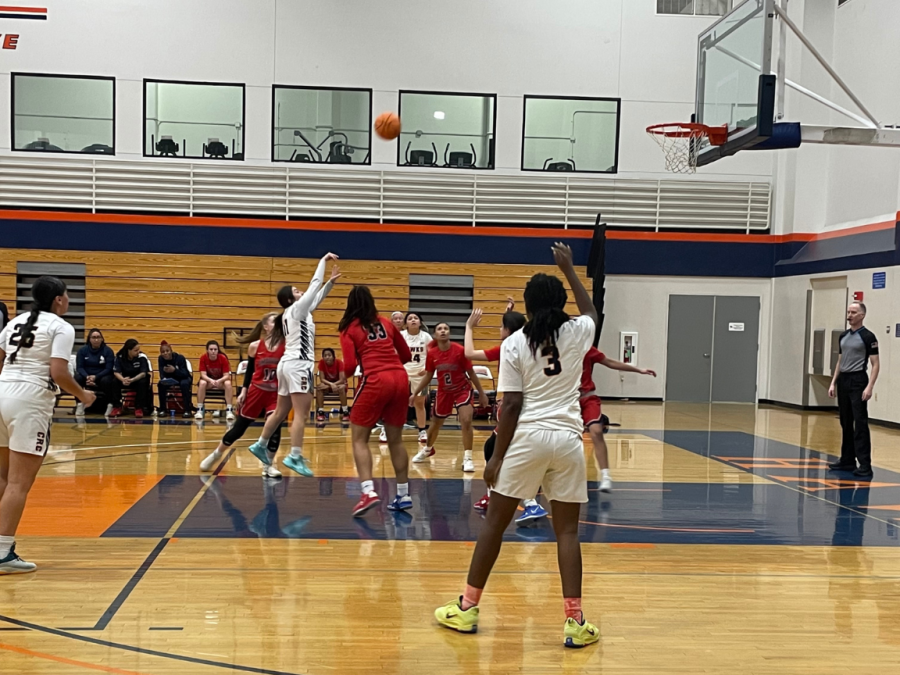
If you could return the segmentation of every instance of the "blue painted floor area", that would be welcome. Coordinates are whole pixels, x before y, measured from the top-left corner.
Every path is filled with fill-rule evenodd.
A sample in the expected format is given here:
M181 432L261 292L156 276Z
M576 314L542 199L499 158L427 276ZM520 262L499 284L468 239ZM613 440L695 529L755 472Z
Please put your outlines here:
M590 501L582 510L581 538L587 543L730 544L828 546L898 546L900 533L893 520L900 512L900 474L878 468L872 481L857 481L849 474L828 472L826 464L834 458L788 444L771 441L740 432L648 431L641 433L689 451L771 479L773 483L616 483L613 495L600 493L595 483L590 484ZM470 479L412 479L409 486L415 506L409 513L397 514L385 510L386 502L395 492L394 480L380 479L375 488L386 501L363 518L352 518L349 512L359 497L359 482L353 479L288 477L275 481L249 476L218 476L174 535L180 538L226 538L394 539L398 540L475 541L483 518L471 507L484 493L483 481ZM199 476L166 476L103 535L114 537L164 536L207 479ZM552 523L545 519L523 529L511 524L504 538L510 541L553 541Z

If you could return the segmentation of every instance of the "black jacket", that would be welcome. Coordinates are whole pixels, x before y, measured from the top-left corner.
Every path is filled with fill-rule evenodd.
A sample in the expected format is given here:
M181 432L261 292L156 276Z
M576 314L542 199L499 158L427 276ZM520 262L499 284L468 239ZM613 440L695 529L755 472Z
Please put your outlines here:
M185 357L172 351L172 357L169 361L160 356L158 358L158 371L160 379L174 379L178 380L191 379L192 377L191 373L188 369ZM164 369L165 366L175 366L175 372L166 372Z

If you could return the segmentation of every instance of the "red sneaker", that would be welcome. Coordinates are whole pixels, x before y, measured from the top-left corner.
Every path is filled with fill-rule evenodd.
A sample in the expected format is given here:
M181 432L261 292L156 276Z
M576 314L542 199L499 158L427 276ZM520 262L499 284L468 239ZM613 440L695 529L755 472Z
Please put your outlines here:
M323 411L319 411L316 415L316 422L320 423L324 423L326 421L326 417L324 412Z
M370 509L380 503L380 499L376 493L372 492L362 496L354 508L351 514L355 517L359 517L366 513Z
M349 412L346 412L342 414L342 422L347 423L351 422L350 421L350 416Z
M488 493L479 500L473 505L473 509L483 512L487 510L489 503L490 497Z
M144 414L143 410L139 409L135 409L134 414L135 418L143 418Z
M117 417L121 416L122 412L122 408L116 407L111 411L109 417Z

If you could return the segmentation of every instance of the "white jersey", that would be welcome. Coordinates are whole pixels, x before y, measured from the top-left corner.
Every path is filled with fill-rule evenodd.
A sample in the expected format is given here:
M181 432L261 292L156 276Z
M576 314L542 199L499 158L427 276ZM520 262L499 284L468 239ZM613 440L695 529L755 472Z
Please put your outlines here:
M315 325L312 317L312 313L327 295L333 286L331 281L323 285L325 266L325 260L321 259L307 290L302 296L283 312L283 328L285 336L285 348L283 360L288 361L292 360L315 361Z
M555 345L538 350L537 356L533 355L524 332L520 330L504 340L501 346L498 392L523 392L523 405L518 422L518 428L528 429L571 430L581 434L583 427L579 403L579 389L585 356L592 345L596 327L592 318L588 316L579 316L565 323L560 329Z
M400 332L410 349L411 355L411 361L404 365L409 375L420 375L425 372L426 351L428 344L434 340L430 334L422 330L416 335L410 334L405 330Z
M22 332L30 314L26 311L10 321L0 332L0 346L7 355L0 377L0 382L26 382L43 388L54 395L59 390L50 375L50 358L60 358L69 361L73 350L75 335L74 327L54 313L40 312L33 333L33 345L29 348L23 348L19 350L14 363L9 362L10 357L18 348Z

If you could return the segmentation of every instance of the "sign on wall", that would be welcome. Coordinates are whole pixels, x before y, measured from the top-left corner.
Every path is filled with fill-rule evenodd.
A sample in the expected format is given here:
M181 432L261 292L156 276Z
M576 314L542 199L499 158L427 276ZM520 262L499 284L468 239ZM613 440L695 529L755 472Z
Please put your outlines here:
M728 328L730 332L743 332L745 329L745 323L729 323Z
M0 6L0 22L5 28L7 20L39 21L48 19L48 12L47 8L35 7L13 6ZM7 50L16 50L20 43L22 35L17 31L12 33L0 33L0 49Z
M872 279L872 285L873 289L886 289L886 272L874 272Z

